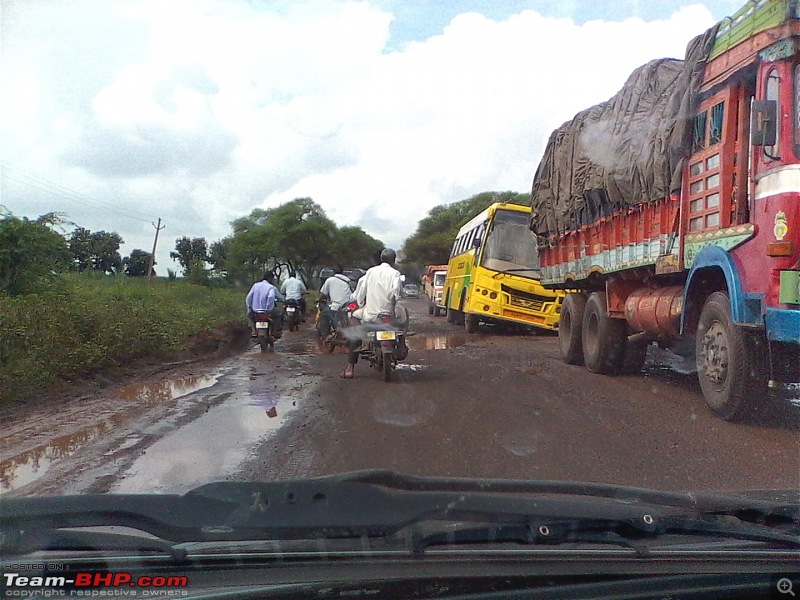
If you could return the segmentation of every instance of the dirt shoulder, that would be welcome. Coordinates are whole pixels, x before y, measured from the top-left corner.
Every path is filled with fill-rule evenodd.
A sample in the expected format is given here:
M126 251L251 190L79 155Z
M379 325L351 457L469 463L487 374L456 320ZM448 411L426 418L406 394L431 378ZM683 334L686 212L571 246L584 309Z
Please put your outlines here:
M187 337L181 350L169 356L147 357L135 360L123 365L103 369L59 382L51 389L34 393L0 404L0 418L6 423L20 413L46 406L61 405L76 399L84 399L101 394L111 389L124 385L174 376L181 371L198 364L217 361L244 351L250 345L249 328L245 322L233 321Z

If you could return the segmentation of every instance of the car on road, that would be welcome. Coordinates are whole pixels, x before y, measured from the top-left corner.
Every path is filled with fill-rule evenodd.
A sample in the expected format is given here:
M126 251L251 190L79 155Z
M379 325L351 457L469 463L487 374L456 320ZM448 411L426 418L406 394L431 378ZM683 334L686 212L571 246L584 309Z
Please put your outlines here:
M415 284L405 284L402 289L402 296L408 298L419 298L420 293L419 286Z

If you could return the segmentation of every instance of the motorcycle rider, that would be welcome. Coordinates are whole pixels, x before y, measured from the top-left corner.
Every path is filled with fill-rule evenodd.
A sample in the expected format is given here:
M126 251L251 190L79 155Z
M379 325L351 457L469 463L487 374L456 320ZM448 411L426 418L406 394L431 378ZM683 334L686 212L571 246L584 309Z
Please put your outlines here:
M332 334L331 328L336 312L349 301L351 296L350 279L344 274L341 265L334 267L334 275L326 279L320 289L320 294L326 296L329 300L327 309L320 314L320 333L323 338L329 338Z
M362 324L375 322L380 312L388 312L395 314L396 301L400 298L401 274L395 267L396 255L395 251L386 247L380 254L380 264L369 269L359 281L353 296L359 307L353 314L353 318L360 320ZM358 350L362 342L360 338L352 338L349 347L348 361L344 371L340 374L341 378L350 379L354 378L354 371L359 357Z
M280 290L285 296L287 300L293 299L297 301L299 306L303 321L305 322L306 318L306 303L305 296L307 292L307 289L305 285L300 279L296 277L296 272L291 270L287 279L283 281Z
M253 284L246 297L246 302L248 321L251 328L252 336L257 336L257 332L255 326L255 312L269 312L275 328L276 337L280 337L283 325L283 311L277 306L277 302L284 302L284 297L280 291L274 284L274 275L269 271L265 271L262 280Z

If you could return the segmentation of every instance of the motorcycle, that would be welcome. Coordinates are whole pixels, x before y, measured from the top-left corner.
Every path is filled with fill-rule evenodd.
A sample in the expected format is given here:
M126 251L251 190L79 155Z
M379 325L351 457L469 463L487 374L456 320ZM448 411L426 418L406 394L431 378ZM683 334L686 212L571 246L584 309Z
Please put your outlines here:
M315 326L318 346L321 350L328 353L332 353L337 346L348 346L349 342L342 332L345 329L350 326L350 315L353 309L357 308L357 304L352 303L352 307L345 305L338 310L333 312L330 327L331 327L330 334L327 334L322 331L322 315L329 311L329 301L327 297L323 295L316 302L317 309L316 322Z
M282 334L279 327L276 326L270 313L266 311L257 311L253 313L253 318L255 326L257 339L262 352L270 352L274 351L274 344L276 340L280 338Z
M302 316L299 301L295 299L287 299L284 304L284 308L286 323L286 325L290 331L297 331L302 320Z
M367 346L359 351L360 357L369 361L370 366L381 372L383 381L387 382L391 381L391 374L399 362L404 361L408 354L408 347L406 343L406 338L408 334L408 313L404 307L398 305L396 315L385 311L379 314L376 322L362 324L367 342Z

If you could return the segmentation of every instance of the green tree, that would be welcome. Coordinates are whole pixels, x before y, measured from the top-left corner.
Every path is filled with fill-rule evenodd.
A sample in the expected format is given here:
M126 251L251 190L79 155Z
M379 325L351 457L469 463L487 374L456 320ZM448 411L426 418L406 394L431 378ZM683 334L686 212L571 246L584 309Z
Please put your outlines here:
M316 276L321 268L332 260L338 232L336 224L328 218L323 209L310 198L299 198L271 209L254 209L249 216L232 221L233 232L228 253L228 268L239 278L255 279L267 269L276 272L283 267L294 270L307 282Z
M140 249L133 249L130 256L123 258L123 263L125 274L132 277L143 277L147 275L150 259L152 255L150 253Z
M54 213L48 213L34 220L18 218L6 213L0 220L0 291L13 295L35 292L43 284L55 274L68 268L70 256L66 239L60 234L53 230L53 226L63 223L61 217Z
M458 202L433 207L425 218L419 221L415 233L405 240L403 249L406 257L406 262L422 265L431 264L446 264L449 258L451 248L460 227L491 204L498 202L504 202L523 205L529 205L530 195L507 191L505 192L484 192Z
M367 269L373 265L375 257L384 247L384 243L370 236L359 227L355 226L345 226L338 229L335 241L332 247L332 263L347 267L356 267Z
M208 262L212 265L212 269L216 275L226 275L227 271L227 264L232 238L226 237L221 240L215 241L210 245L208 255Z
M103 273L117 273L122 267L122 258L119 252L120 245L125 242L117 232L96 231L91 233L90 238L91 247L90 258L93 270Z
M73 267L80 272L88 270L92 268L92 242L90 230L82 227L76 227L73 231L68 239L68 246L73 259Z
M185 236L176 240L175 251L170 252L170 257L181 265L185 277L190 277L194 271L200 270L205 273L205 264L209 261L208 246L207 242L204 237L200 237L191 239Z

